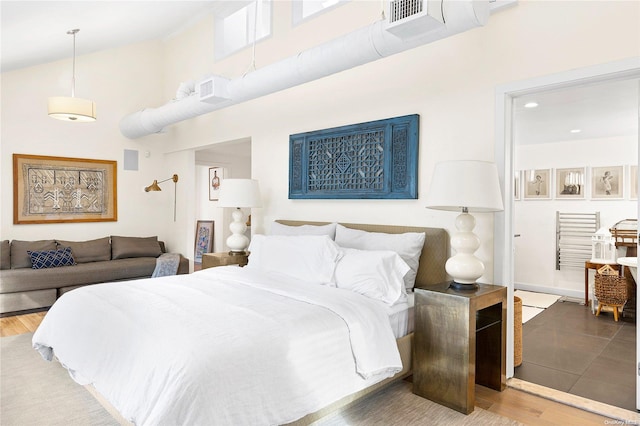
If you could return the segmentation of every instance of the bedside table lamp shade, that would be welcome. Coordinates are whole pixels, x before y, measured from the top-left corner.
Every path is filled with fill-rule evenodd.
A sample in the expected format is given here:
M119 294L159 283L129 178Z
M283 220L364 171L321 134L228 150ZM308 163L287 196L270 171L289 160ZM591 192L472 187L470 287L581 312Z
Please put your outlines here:
M232 214L233 220L230 225L231 234L226 241L231 253L244 253L249 244L249 239L243 234L247 229L243 213L241 208L261 207L261 201L258 181L250 179L224 179L221 184L218 203L219 207L230 207L235 208Z
M426 208L451 211L462 211L455 221L458 232L451 236L451 246L455 251L455 255L448 259L445 266L446 271L454 280L453 287L460 289L476 289L476 281L484 272L484 264L473 254L480 246L480 239L472 232L475 226L475 218L468 212L495 212L503 210L503 205L499 182L497 167L494 163L481 161L462 160L442 162L436 165L427 199Z

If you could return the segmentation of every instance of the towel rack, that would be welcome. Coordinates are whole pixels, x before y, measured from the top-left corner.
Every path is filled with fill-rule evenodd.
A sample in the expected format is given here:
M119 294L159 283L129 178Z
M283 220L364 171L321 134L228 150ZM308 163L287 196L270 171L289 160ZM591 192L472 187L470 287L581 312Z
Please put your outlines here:
M600 227L600 212L590 213L565 213L556 211L556 270L567 269L583 269L585 262L591 258L592 250L591 237Z

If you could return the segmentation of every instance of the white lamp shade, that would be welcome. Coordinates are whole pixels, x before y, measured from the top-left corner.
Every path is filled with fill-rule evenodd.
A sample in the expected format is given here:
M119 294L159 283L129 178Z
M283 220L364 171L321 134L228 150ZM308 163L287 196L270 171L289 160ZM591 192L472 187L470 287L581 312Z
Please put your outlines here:
M436 164L430 188L426 198L426 207L439 210L460 211L465 207L471 212L494 212L503 210L503 205L496 163L468 160L443 162Z
M48 115L53 118L66 121L89 122L96 120L96 106L93 101L81 98L71 97L48 97Z
M218 207L250 208L248 207L261 207L261 199L258 181L251 179L225 179L221 181L218 203Z

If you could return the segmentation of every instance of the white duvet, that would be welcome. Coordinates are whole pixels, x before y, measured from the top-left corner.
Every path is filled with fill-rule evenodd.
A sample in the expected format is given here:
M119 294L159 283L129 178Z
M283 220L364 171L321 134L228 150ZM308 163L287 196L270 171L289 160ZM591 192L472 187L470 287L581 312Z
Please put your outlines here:
M270 425L290 422L400 371L402 365L385 307L382 303L353 292L318 285L291 283L283 277L269 276L248 268L218 267L188 275L88 286L66 293L51 308L33 337L33 344L46 360L56 357L79 384L91 384L127 419L138 425Z

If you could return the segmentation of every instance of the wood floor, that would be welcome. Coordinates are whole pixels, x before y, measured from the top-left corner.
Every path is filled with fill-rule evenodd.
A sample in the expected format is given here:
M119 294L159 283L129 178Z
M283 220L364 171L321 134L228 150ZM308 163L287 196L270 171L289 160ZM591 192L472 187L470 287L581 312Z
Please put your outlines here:
M517 421L527 425L596 425L601 426L612 421L604 417L569 406L552 401L524 392L515 389L509 388L502 392L498 392L481 386L476 386L476 406L486 410ZM30 314L0 318L0 336L3 337L35 331L47 312L39 312Z

